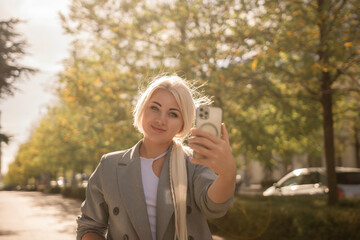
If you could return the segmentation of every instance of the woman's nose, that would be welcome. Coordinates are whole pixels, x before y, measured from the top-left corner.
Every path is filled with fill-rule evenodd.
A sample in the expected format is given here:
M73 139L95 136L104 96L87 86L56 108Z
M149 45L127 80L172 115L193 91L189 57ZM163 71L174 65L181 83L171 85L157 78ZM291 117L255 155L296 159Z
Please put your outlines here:
M159 114L157 118L156 119L157 123L161 125L164 125L166 122L166 115L164 114Z

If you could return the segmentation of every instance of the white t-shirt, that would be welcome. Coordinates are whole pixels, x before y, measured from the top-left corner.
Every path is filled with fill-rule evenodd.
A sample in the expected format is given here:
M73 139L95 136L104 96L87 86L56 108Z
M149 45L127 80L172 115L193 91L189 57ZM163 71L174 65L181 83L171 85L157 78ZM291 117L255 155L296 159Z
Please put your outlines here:
M164 153L155 158L149 159L141 157L140 156L141 164L141 168L142 180L147 209L148 216L150 224L153 240L156 240L156 217L157 195L157 190L159 178L157 177L153 171L152 166L154 161L164 156L167 152Z

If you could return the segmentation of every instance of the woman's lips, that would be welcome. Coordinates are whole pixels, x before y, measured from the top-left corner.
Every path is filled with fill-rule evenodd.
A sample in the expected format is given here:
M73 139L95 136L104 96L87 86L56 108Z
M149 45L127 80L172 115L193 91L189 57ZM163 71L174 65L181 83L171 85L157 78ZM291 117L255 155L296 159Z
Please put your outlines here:
M165 130L161 128L156 127L152 125L153 126L151 126L154 131L160 133L162 133L166 131L167 130Z

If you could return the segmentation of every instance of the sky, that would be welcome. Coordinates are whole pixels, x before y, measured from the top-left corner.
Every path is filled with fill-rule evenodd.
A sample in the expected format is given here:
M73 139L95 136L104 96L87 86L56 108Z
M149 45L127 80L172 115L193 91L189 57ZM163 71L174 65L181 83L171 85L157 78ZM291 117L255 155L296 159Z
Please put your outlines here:
M0 118L1 132L6 134L12 136L10 144L2 143L2 172L3 176L7 172L9 163L13 162L20 144L26 142L39 120L46 110L46 106L50 106L56 102L56 98L53 89L56 84L57 74L63 70L63 66L62 62L69 56L69 49L72 38L68 35L64 34L58 12L66 13L71 0L0 0L0 21L7 20L10 18L17 18L26 22L17 24L16 31L21 34L28 44L25 50L27 54L23 59L18 61L25 66L38 69L38 72L28 77L19 79L16 85L18 89L13 96L7 96L0 100L0 108L1 114Z

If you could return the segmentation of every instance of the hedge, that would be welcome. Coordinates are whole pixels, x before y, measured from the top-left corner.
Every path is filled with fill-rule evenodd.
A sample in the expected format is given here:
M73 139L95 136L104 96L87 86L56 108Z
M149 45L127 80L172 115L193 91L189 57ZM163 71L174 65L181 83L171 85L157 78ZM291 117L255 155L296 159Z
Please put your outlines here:
M300 240L305 239L318 240L333 240L360 239L360 200L349 200L341 199L338 206L328 206L326 197L303 196L299 197L273 197L251 196L236 196L234 204L225 216L219 219L208 220L212 233L230 239L237 239L282 240Z
M63 187L65 188L61 188L61 194L65 197L78 199L83 200L85 199L85 196L86 188L70 187Z

